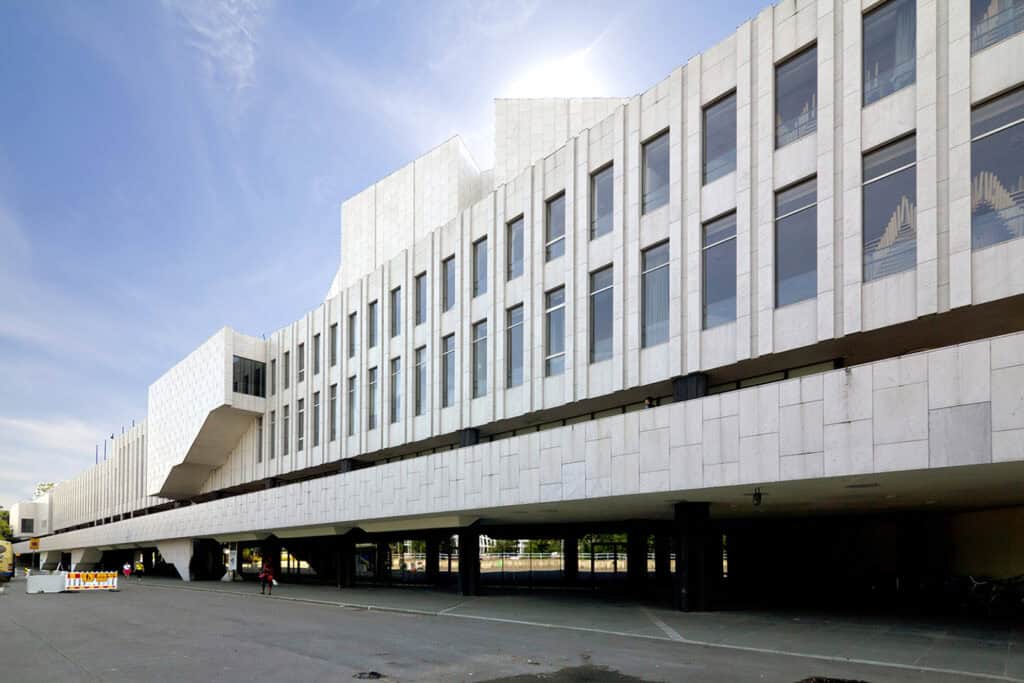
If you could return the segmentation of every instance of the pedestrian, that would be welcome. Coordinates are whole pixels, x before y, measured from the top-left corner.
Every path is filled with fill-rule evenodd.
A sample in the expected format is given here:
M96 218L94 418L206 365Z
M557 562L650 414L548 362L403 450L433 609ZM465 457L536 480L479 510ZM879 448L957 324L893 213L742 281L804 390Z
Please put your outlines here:
M268 563L264 563L261 571L258 576L261 586L261 594L264 594L265 590L267 594L272 595L272 589L275 582L271 568Z
M125 562L122 568L123 574L126 581L128 580L131 574L132 568L131 564L129 562Z
M140 560L135 562L134 571L137 578L137 581L141 583L144 570L144 563Z

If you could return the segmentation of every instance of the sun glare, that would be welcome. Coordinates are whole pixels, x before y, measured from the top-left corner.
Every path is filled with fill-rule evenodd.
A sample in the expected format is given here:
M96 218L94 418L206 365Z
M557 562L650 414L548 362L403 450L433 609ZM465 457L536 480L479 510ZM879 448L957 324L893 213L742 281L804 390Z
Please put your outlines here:
M505 88L502 96L511 98L542 97L602 96L606 94L601 82L588 66L587 59L588 50L584 49L531 66L523 75L512 82Z

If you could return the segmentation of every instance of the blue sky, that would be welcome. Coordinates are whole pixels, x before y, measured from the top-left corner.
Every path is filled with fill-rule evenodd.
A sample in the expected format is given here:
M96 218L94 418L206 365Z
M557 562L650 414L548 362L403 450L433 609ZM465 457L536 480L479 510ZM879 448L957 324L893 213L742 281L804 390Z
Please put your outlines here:
M461 134L482 168L492 164L492 99L499 96L632 95L650 86L693 55L716 43L757 12L766 0L635 2L546 2L531 0L417 2L107 1L0 2L0 320L0 506L28 497L37 482L66 478L92 464L95 444L145 415L146 387L223 324L257 336L292 322L321 300L339 263L340 202L454 134Z

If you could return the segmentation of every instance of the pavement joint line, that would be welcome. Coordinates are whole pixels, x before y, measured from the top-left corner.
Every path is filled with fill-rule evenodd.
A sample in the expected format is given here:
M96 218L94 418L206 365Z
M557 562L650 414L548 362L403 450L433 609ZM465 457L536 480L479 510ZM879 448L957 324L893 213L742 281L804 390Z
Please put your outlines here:
M681 634L645 607L641 607L640 611L672 640L677 642L681 642L685 640Z
M557 624L470 614L463 614L445 610L435 611L396 607L370 605L271 595L269 598L373 611L413 614L428 616L466 619L574 631L683 644L692 646L714 648L834 662L967 677L984 680L1006 681L1012 683L1024 683L1024 678L995 674L867 659L817 654L768 648L704 641L686 638L677 633L678 639L666 635L662 636L564 624ZM255 598L255 593L186 586L159 586L150 583L148 587L172 590L191 590ZM455 608L470 601L464 601L447 609Z
M441 616L449 615L455 610L464 605L469 601L464 600L457 603L439 611L437 614Z

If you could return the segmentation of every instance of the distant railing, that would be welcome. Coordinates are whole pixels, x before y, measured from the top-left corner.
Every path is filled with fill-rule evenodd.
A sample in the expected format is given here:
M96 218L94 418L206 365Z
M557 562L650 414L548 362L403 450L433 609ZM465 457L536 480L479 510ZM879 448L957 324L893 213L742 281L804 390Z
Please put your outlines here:
M1024 3L1014 2L995 14L990 15L980 20L972 26L972 53L977 52L1001 41L1013 35L1024 31Z

